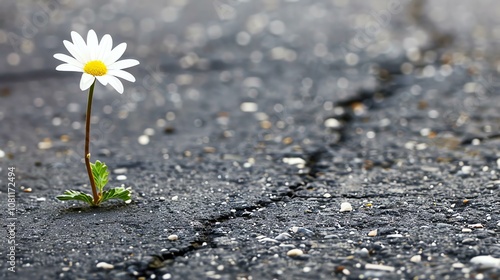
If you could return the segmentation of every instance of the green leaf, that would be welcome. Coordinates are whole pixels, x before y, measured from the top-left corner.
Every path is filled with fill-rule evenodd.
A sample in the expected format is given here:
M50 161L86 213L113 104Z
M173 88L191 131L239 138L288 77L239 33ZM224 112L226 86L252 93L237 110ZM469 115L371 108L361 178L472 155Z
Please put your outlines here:
M104 186L108 183L108 179L109 173L107 169L108 169L105 163L102 162L98 160L94 163L90 163L92 172L97 189L98 187L99 193L102 193L103 191Z
M70 190L66 190L63 195L60 195L56 197L58 199L62 201L71 200L77 200L85 202L91 205L94 205L92 196L88 194L78 191Z
M119 187L115 187L117 188L110 189L104 192L101 197L100 202L103 202L112 199L120 199L124 201L132 200L131 199L131 193L130 188Z

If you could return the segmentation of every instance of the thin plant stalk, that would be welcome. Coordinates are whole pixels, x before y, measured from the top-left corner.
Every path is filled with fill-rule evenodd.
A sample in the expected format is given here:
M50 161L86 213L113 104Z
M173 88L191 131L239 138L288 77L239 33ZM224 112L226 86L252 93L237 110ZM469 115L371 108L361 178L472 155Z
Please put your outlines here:
M93 198L93 204L98 206L99 202L99 195L96 187L95 182L90 163L90 125L92 106L93 95L95 83L94 81L89 90L87 106L86 117L85 143L85 163L92 190Z

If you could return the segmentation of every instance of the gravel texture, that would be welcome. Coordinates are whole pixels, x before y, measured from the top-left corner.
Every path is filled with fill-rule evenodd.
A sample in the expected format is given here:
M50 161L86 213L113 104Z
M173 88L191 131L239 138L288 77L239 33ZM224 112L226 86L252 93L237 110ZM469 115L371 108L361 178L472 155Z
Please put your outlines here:
M493 1L398 1L400 10L384 1L219 1L108 1L5 1L0 2L0 206L5 235L0 235L0 279L500 279L500 175L498 70L499 12ZM101 85L96 86L92 124L92 159L106 162L111 172L110 185L132 187L132 203L110 202L94 209L78 203L57 201L54 197L68 188L89 191L83 160L84 119L86 94L78 89L79 74L56 72L52 54L65 51L62 43L73 29L84 34L91 27L101 36L110 32L115 43L129 43L124 57L140 59L142 65L131 69L138 82L126 83L123 96ZM8 167L15 167L15 220L9 219ZM9 246L12 222L15 226L15 273L8 270Z

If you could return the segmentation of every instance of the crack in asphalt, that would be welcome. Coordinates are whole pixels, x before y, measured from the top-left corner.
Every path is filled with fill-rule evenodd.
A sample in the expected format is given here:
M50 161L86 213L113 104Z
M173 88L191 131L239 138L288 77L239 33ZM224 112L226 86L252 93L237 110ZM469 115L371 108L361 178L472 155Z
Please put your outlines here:
M197 229L199 236L196 240L192 241L189 246L175 249L163 253L150 255L141 261L136 261L128 267L128 272L134 276L150 276L157 269L166 265L168 261L175 261L176 258L188 255L195 251L207 248L218 248L214 239L221 235L215 231L216 225L218 226L232 219L249 217L253 211L266 207L273 203L287 199L306 199L315 197L298 195L295 193L301 187L316 181L326 166L321 161L330 156L337 148L340 148L339 144L347 142L348 138L347 133L359 119L354 113L353 105L361 103L366 105L368 110L381 106L381 102L374 102L374 98L381 98L386 99L394 95L400 86L394 82L394 77L402 74L399 68L400 63L397 63L397 68L393 61L388 63L379 65L379 86L372 91L361 90L352 98L340 101L336 105L342 107L346 113L338 117L343 121L344 125L337 131L340 135L339 139L336 143L322 147L317 148L305 155L305 167L309 170L303 174L298 174L302 179L302 181L288 186L288 192L279 192L274 194L266 200L260 200L251 205L243 207L234 207L235 212L224 213L211 219L199 220L201 226ZM357 196L342 195L336 196L334 195L330 198L326 199L322 196L321 199L330 200L341 197L346 198L361 198ZM378 166L375 162L371 166Z

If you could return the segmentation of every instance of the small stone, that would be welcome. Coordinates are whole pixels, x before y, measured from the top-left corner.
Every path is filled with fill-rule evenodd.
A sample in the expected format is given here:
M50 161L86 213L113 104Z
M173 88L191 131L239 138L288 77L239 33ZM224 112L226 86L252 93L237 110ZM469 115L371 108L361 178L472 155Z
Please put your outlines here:
M322 196L325 198L330 198L332 195L328 193L326 193Z
M44 141L38 143L38 147L40 150L44 150L49 149L52 147L52 141L51 143L50 139L44 139Z
M214 147L207 146L203 148L203 151L206 153L214 153L216 152L216 148Z
M342 125L337 119L333 118L329 118L324 121L324 126L328 128L331 128L336 129L341 127Z
M174 196L170 199L173 201L178 201L179 197L178 196Z
M290 239L293 237L290 234L286 233L282 233L275 237L276 240L281 241Z
M471 228L484 228L484 226L482 224L478 223L476 224L469 224L468 227Z
M265 237L267 238L262 238L258 240L259 242L263 243L268 242L279 243L279 241L274 239L269 238Z
M343 202L342 204L341 202L340 212L349 212L353 210L352 205L348 202Z
M100 262L95 266L98 268L109 269L113 269L114 267L114 265L104 262Z
M6 157L5 156L5 152L2 150L0 150L0 158Z
M465 174L470 174L472 170L472 167L470 166L462 166L461 171Z
M392 235L387 235L387 238L400 238L405 237L401 234L390 234Z
M113 172L115 174L123 174L127 173L127 168L116 168L118 169L114 169Z
M175 241L178 240L178 235L172 234L174 235L170 235L166 238L171 241Z
M240 106L241 111L246 112L256 112L258 109L258 104L253 102L243 102Z
M31 193L32 192L32 188L27 188L23 190L23 191L27 193Z
M307 162L303 159L298 157L293 157L289 158L283 158L283 162L288 164L291 165L295 165L299 168L304 168L306 163Z
M460 269L464 268L465 266L464 264L457 262L459 263L453 263L452 266L453 268Z
M466 239L462 240L462 244L466 244L473 245L477 243L475 239L473 238L464 238Z
M421 262L421 255L415 255L411 257L410 260L412 262L417 263Z
M145 145L149 144L150 140L148 135L142 135L138 137L138 140L139 144L144 145Z
M435 173L440 171L441 170L437 167L429 166L424 166L426 165L420 167L423 171Z
M469 261L472 263L480 266L483 268L500 268L500 258L495 258L491 256L487 255L482 255L484 256L478 256L474 257Z
M300 249L292 249L287 252L287 256L292 257L296 257L301 256L305 253Z
M162 276L162 279L167 280L172 278L172 275L169 273L165 274Z
M116 180L121 181L125 180L128 178L124 175L118 175L116 178Z
M356 251L355 254L360 257L365 258L365 257L369 257L369 252L367 248L363 248L361 249Z
M472 232L472 229L468 228L463 228L462 231L464 233L468 233Z
M70 270L70 267L62 267L62 271L66 272Z
M378 230L376 229L371 231L368 233L368 236L373 237L377 236L378 232Z
M314 234L314 232L313 231L303 227L298 227L294 226L289 229L294 235L301 236L313 236Z
M365 267L365 269L370 270L379 270L384 271L393 272L395 271L395 267L383 265L373 264L366 264Z

